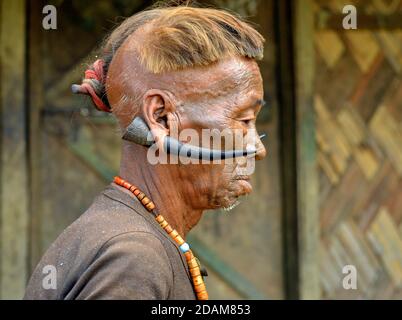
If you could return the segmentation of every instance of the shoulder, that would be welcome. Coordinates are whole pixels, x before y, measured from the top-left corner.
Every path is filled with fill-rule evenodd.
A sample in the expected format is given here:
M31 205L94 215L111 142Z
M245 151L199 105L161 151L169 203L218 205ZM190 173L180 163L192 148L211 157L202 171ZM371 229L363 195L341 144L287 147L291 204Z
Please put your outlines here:
M123 198L127 195L120 195L116 189L112 192L100 194L84 214L63 231L46 252L32 275L28 291L34 293L26 296L32 298L45 296L67 299L85 298L122 297L128 296L139 299L140 292L136 284L143 284L148 283L146 296L164 299L172 282L172 259L180 259L179 255L170 253L176 249L162 233L153 217L130 198ZM45 265L57 265L58 291L51 294L40 289L43 276L42 271ZM106 291L105 286L113 287L112 291ZM102 286L94 285L98 281ZM154 279L149 277L159 275ZM117 285L113 286L112 279Z
M69 241L76 239L83 249L97 250L108 242L120 239L120 235L126 235L135 233L152 235L162 241L164 240L159 230L156 222L149 212L145 212L143 207L137 201L120 192L109 187L97 197L86 211L63 232L62 238Z
M173 271L168 256L162 243L154 234L147 232L135 231L120 234L113 237L103 244L92 263L88 267L80 278L85 283L78 285L83 288L77 295L76 299L167 299L173 286Z
M159 238L153 233L146 231L130 231L118 234L105 241L99 250L95 258L95 260L107 255L114 255L118 257L124 257L129 258L129 262L140 259L145 262L147 261L143 260L150 258L155 259L164 264L168 263L169 261L165 248L160 238Z

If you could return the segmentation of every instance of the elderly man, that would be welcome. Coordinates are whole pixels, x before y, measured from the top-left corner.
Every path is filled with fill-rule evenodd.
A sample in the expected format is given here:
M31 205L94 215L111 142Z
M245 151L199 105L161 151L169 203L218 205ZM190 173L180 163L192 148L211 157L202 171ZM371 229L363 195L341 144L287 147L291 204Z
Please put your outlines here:
M262 159L266 152L255 130L256 117L263 103L263 91L262 80L256 60L262 58L264 38L240 18L221 10L180 6L153 9L141 12L125 20L109 37L102 51L102 55L87 72L82 84L73 86L73 92L88 94L98 109L114 114L125 134L122 149L120 176L97 197L89 209L62 233L45 254L33 274L25 295L27 299L208 299L202 269L185 240L186 234L197 224L206 209L232 208L240 196L251 192L250 177L241 170L250 159ZM221 151L211 148L200 148L174 138L174 131L179 133L186 129L192 129L200 134L203 129L239 130L244 137L253 132L254 150L246 149L247 140L243 141L243 150ZM184 162L150 163L150 149L156 146L158 155L166 153L201 159L202 163ZM48 278L53 271L55 279ZM213 161L205 163L205 157ZM43 274L48 267L49 275Z

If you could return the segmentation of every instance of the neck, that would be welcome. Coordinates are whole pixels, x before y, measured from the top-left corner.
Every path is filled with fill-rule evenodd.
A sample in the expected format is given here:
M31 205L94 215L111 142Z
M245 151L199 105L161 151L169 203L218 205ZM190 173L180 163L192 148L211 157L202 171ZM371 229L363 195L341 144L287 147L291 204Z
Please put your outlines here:
M184 238L191 229L197 224L201 217L203 211L199 209L195 209L188 205L190 199L183 192L183 184L179 174L177 165L162 164L152 165L147 161L147 148L124 142L122 156L120 171L120 176L125 180L139 188L155 204L157 212L163 215L170 225ZM131 196L135 196L130 193Z

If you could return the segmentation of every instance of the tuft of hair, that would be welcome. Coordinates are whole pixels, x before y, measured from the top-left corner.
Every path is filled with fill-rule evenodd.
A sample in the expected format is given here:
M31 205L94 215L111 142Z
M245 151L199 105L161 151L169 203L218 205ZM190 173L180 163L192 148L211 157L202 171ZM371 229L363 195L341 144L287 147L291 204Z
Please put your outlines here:
M161 73L198 66L208 65L226 57L235 56L243 56L258 60L263 59L263 47L265 40L262 35L238 15L224 10L191 6L194 2L188 1L183 5L171 4L172 0L157 3L147 10L142 11L126 19L106 38L100 51L100 57L103 61L103 79L106 79L110 64L116 52L126 40L138 30L145 33L145 40L141 42L137 53L141 64L152 73ZM110 108L104 83L88 81L106 106ZM94 70L93 64L90 68Z
M233 13L218 9L193 7L188 5L169 7L159 6L138 13L128 18L113 31L106 41L104 49L104 59L108 65L112 59L114 54L117 50L128 37L140 28L146 32L146 36L139 47L138 57L142 65L154 73L162 73L192 67L209 65L223 58L233 56L242 56L259 60L263 58L263 46L265 41L262 35L240 17Z

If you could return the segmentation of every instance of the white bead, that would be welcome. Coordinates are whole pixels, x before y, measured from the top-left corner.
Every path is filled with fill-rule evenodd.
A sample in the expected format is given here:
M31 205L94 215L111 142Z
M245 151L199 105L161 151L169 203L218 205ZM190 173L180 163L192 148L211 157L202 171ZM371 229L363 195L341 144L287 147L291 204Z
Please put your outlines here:
M189 246L186 242L184 243L180 246L181 251L184 253L190 250L190 247Z

